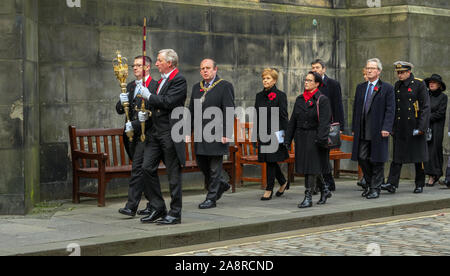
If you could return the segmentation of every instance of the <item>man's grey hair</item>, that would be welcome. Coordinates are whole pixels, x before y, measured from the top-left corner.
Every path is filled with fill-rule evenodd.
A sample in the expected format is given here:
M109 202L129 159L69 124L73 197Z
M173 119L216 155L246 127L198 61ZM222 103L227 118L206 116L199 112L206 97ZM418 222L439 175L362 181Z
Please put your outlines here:
M164 59L168 62L171 62L173 67L177 67L178 65L178 56L176 52L172 49L164 49L159 51L159 54L163 55Z
M368 60L367 59L366 66L369 62L373 62L377 63L377 66L380 72L381 72L383 68L380 59L376 58L372 58Z

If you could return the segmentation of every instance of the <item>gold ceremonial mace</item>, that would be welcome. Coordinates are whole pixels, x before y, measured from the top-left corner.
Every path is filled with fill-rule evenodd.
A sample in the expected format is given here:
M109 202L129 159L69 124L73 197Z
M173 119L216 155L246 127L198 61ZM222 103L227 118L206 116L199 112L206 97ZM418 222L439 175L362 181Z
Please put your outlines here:
M121 89L121 93L127 94L126 93L126 87L127 85L126 80L128 76L128 66L127 62L128 62L127 58L123 57L122 56L120 52L121 51L117 51L117 57L112 61L113 63L114 72L118 81L119 81ZM130 122L129 113L129 102L124 102L123 105L125 112L127 120L127 122ZM131 143L133 140L134 133L132 130L126 133Z

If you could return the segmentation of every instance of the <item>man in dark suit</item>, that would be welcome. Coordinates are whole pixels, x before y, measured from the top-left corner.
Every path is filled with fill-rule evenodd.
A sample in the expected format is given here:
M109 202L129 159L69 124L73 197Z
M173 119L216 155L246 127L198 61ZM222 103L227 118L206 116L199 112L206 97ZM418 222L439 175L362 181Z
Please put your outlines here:
M129 123L126 122L123 135L125 148L130 159L133 160L132 173L129 185L128 196L128 200L124 208L119 209L119 213L129 216L135 216L138 207L143 193L149 202L149 194L145 189L144 183L142 181L142 170L141 170L145 146L145 143L140 140L141 132L141 123L138 117L138 113L134 107L141 108L142 98L137 96L141 93L139 91L144 84L143 77L145 71L145 87L150 91L156 91L158 83L150 77L151 57L147 57L139 56L134 59L133 70L136 80L131 82L127 86L127 94L120 94L120 100L116 105L116 110L118 114L124 114L125 112L123 105L126 101L130 103L129 113L130 121ZM148 202L146 209L137 211L138 215L148 215L150 206ZM131 143L125 133L133 129L134 135L133 140ZM146 134L151 127L151 120L146 121ZM143 68L144 59L145 57L145 68Z
M312 71L317 73L322 76L323 82L319 88L320 92L329 98L331 107L332 117L332 123L339 122L340 124L341 132L344 130L345 126L344 111L342 99L342 95L340 83L337 81L328 77L326 74L326 68L325 63L321 59L317 59L311 63ZM328 183L331 191L335 191L335 182L331 173L331 172L323 175L324 180Z
M148 216L141 219L142 223L151 223L156 222L163 225L181 223L182 196L181 167L185 165L185 145L184 141L176 142L172 139L171 131L177 120L171 118L172 111L178 107L184 107L185 102L187 95L187 86L186 79L182 76L177 68L178 64L178 55L173 49L164 49L159 52L156 64L162 76L156 93L152 93L148 90L142 89L142 96L147 99L152 113L152 125L143 164L143 181L148 188L150 193L150 205L152 210ZM157 174L159 165L162 160L165 164L167 169L171 196L170 210L167 214L166 206L161 191L159 179Z
M352 128L354 139L352 154L352 160L358 162L363 171L366 181L362 196L371 199L379 197L384 177L384 164L388 161L389 151L388 153L389 136L392 131L394 121L395 107L395 99L393 87L390 84L383 82L379 79L382 69L382 65L379 59L375 58L367 61L366 66L368 81L360 84L356 87L355 99L353 109L353 117Z
M429 125L430 113L430 99L429 94L423 81L415 78L411 71L413 66L410 62L399 61L394 63L395 69L399 80L395 84L396 110L393 131L393 160L390 168L389 177L386 184L381 188L394 194L399 185L402 164L407 163L415 163L416 172L414 193L422 193L425 182L425 175L423 162L427 162L429 157L425 133Z
M231 83L220 78L217 74L218 67L213 59L204 59L200 65L200 73L203 80L193 86L189 108L191 116L191 129L194 129L194 136L196 160L205 177L205 181L208 191L205 201L199 205L200 209L216 208L216 201L231 187L222 177L222 173L223 155L228 154L228 143L232 138L234 121L227 122L227 111L234 115L234 89ZM221 118L212 118L208 119L203 117L204 111L212 107L221 112ZM203 132L206 125L216 122L217 128L212 129L211 137L205 137L206 133ZM201 109L201 112L194 112L196 108ZM188 137L186 142L190 142L191 137ZM229 128L228 132L229 136L227 138L227 127Z

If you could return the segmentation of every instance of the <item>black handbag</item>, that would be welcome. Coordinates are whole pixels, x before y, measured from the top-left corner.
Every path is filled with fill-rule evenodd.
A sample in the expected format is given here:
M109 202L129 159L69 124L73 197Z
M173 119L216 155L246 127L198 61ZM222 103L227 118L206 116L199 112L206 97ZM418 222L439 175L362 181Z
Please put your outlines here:
M335 122L330 125L330 129L328 137L328 148L331 149L340 148L341 144L340 133L340 124L339 122ZM317 101L316 107L317 105L317 111L318 121L320 122L319 110L319 106L320 98L324 95L320 95Z

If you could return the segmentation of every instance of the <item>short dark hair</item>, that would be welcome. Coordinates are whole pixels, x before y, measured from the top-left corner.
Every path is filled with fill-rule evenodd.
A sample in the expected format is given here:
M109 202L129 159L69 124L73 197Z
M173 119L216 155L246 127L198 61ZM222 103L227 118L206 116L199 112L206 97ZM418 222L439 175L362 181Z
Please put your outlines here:
M307 74L307 75L312 74L314 77L314 81L320 85L323 83L323 80L321 75L315 72L311 71L310 70Z
M145 62L146 65L151 65L152 61L152 60L149 56L145 56ZM143 59L144 57L143 55L141 55L134 58L136 59L134 60L139 59Z
M325 62L324 61L320 59L318 59L314 60L311 64L312 65L317 64L319 64L323 67L321 68L326 68Z

